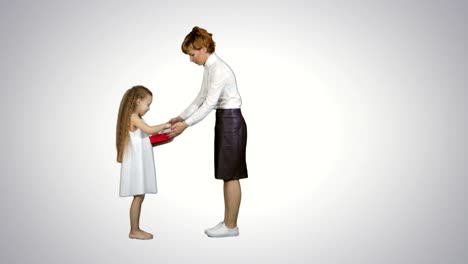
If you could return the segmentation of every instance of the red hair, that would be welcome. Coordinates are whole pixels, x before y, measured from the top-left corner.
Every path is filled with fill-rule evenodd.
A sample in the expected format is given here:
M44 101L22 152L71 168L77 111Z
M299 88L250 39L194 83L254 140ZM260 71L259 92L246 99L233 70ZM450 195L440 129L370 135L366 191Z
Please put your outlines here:
M185 38L181 46L182 50L185 54L188 54L188 49L191 48L196 49L194 50L199 50L203 48L206 48L208 53L213 53L215 50L216 43L213 41L212 34L208 32L204 29L197 26L195 26L192 30Z

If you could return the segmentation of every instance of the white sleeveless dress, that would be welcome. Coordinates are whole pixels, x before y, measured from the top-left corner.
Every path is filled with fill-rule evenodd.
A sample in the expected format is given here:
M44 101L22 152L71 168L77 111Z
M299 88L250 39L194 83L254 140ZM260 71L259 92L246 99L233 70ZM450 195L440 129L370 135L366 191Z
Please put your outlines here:
M120 191L120 196L122 197L147 194L148 193L157 193L157 188L155 168L153 153L153 148L150 142L149 135L138 129L129 133L129 138L127 147L124 153L121 168Z

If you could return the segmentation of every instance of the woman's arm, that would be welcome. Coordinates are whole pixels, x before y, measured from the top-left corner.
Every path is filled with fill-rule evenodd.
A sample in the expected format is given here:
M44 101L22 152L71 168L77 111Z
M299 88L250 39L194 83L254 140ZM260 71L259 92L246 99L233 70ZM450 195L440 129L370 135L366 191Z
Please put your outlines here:
M203 85L196 97L193 101L178 117L180 117L180 119L182 119L177 121L180 122L186 119L192 115L201 105L204 101L206 96L206 92L203 88ZM202 83L205 81L204 79Z
M147 125L138 115L134 114L131 117L131 121L132 125L140 129L145 133L150 135L159 133L162 130L166 128L170 128L172 124L168 123L164 123L159 125L151 126Z
M217 68L210 72L210 77L208 81L207 88L207 93L203 100L201 104L190 116L191 117L184 118L185 122L189 127L197 123L206 117L213 109L217 105L227 78L225 70L221 68Z
M186 119L178 118L182 119L177 122L171 122L171 132L167 133L170 138L175 137L183 133L186 128L197 123L206 117L218 103L219 99L227 78L225 74L221 69L217 69L210 73L211 75L209 82L207 86L207 95L203 97L203 100L200 106ZM170 120L172 121L176 121L176 118Z

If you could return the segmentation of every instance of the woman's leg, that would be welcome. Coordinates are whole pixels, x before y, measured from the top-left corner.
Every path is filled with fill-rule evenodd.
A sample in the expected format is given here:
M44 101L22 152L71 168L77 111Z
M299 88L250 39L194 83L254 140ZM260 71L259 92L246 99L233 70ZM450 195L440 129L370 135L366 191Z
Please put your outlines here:
M225 209L225 213L224 222L227 227L231 229L237 227L237 222L239 211L241 199L241 188L239 180L231 180L227 181L224 181L224 193Z
M143 202L145 196L143 195L135 195L130 208L130 220L131 228L129 236L130 238L143 239L152 239L153 235L149 233L145 232L140 229L139 223L141 211L142 202Z

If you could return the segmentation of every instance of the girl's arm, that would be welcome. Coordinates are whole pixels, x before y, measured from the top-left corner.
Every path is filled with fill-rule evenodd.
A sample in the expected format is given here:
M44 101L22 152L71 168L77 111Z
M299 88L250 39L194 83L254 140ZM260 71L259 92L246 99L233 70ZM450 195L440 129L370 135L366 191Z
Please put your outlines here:
M159 125L151 126L147 125L138 115L132 113L131 120L132 125L142 130L144 133L152 135L152 134L156 134L162 130L166 128L170 128L172 124L168 123L164 123Z

